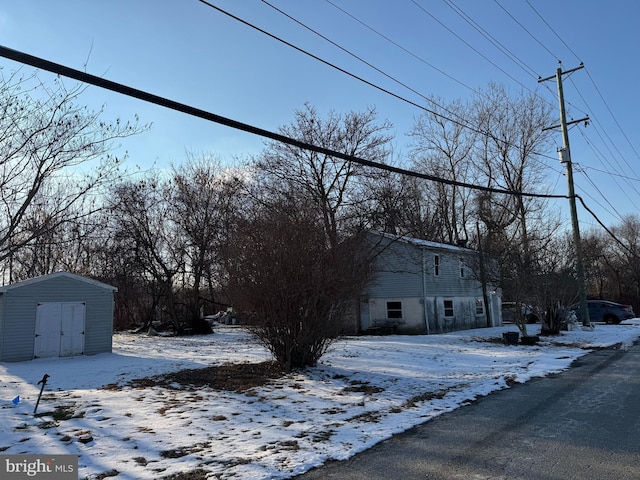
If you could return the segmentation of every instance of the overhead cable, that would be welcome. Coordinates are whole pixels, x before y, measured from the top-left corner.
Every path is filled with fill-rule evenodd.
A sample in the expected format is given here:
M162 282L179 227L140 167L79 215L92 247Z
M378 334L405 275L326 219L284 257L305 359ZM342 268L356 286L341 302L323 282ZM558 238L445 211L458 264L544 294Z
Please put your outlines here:
M277 36L205 0L197 0L201 3L235 20L268 36L273 39L282 43L314 59L384 93L435 116L472 131L490 138L496 142L504 145L518 147L518 146L507 142L493 135L490 131L486 131L467 123L447 116L432 109L428 108L380 86L340 67ZM538 155L552 159L556 158L541 153L533 152ZM438 105L432 101L436 105L440 108L446 111L444 107ZM527 89L533 93L530 89Z
M502 189L456 181L405 169L353 156L337 151L300 141L289 137L225 117L194 107L115 82L78 70L12 49L0 45L0 56L8 59L103 88L112 91L216 123L300 148L365 166L375 168L439 183L492 193L534 198L541 198L568 199L567 195L541 194Z
M634 257L639 258L637 254L635 253L626 245L620 240L617 237L597 216L585 203L583 199L577 195L576 196L580 201L584 209L591 214L591 215L596 221L609 235L611 237L622 247Z
M640 159L640 155L624 131L594 80L586 66L585 71L592 84L601 100L628 144L632 150L636 157ZM524 0L533 11L544 23L549 29L558 39L575 57L581 63L581 58L563 39L544 17L536 10L529 0ZM625 159L625 162L629 168L632 168ZM582 99L588 107L586 100Z
M440 183L492 193L534 198L569 199L567 195L538 194L500 189L451 180L408 170L367 160L303 142L247 124L240 122L200 109L121 84L28 54L0 45L0 56L27 65L121 94L223 125L267 138L303 149L312 151L369 167L385 170L390 172ZM592 210L588 208L584 201L579 195L575 195L580 201L585 209L605 230L608 234L626 250L630 251L601 221Z
M594 87L614 121L616 125L622 134L636 156L640 159L640 155L633 145L631 143L629 138L624 131L616 118L597 85L593 79L587 68L585 70ZM625 159L625 163L631 168L631 167Z
M588 181L591 185L611 208L617 217L622 221L622 216L608 198L603 193L595 182L591 178L586 171L582 170L580 172ZM610 211L609 214L614 215Z
M361 25L382 38L386 41L414 58L424 64L479 96L489 98L484 92L472 87L429 62L422 57L403 46L347 11L330 0L324 0L329 4ZM476 29L480 29L487 32L460 9L456 7L461 11L457 14L470 18L466 21L478 25ZM531 92L545 102L551 104L548 100L539 95L535 92ZM439 105L431 99L427 100L450 113L450 111ZM530 68L531 75L538 79L538 75ZM516 58L515 54L510 53ZM506 51L506 47L502 46ZM524 65L528 68L525 63Z
M363 63L377 72L422 98L429 103L434 105L451 115L461 118L457 114L440 105L433 100L401 81L352 52L331 39L292 16L265 0L260 0L266 5L318 36L357 60Z
M508 48L482 27L457 5L451 0L443 0L446 5L450 8L466 22L506 56L517 65L526 73L530 75L536 80L540 75L537 73Z
M429 67L469 90L477 94L481 94L481 92L466 84L457 78L449 74L441 69L430 63L422 57L403 46L355 16L334 3L330 0L325 1L360 24L385 40Z
M395 93L342 68L322 58L255 25L205 0L197 0L201 3L235 20L268 36L273 39L282 43L291 48L347 75L382 92L433 115L478 133L489 136L493 138L489 132L485 132L473 126L455 119L446 116Z
M452 29L447 26L436 17L432 14L415 0L411 0L413 4L417 7L423 12L434 20L453 35L470 48L488 62L500 71L505 75L517 83L523 88L533 93L536 93L528 87L506 71L482 53L470 43L462 38L461 36Z
M559 35L540 13L533 7L529 0L524 0L529 6L536 14L545 24L555 35L561 42L576 58L580 62L582 62L580 58L571 48ZM547 47L542 46L545 48Z
M560 61L559 57L556 55L548 48L534 35L519 21L497 0L494 0L497 5L518 25L535 41L545 50L553 57L557 60Z
M616 171L620 172L624 171L621 166L616 157L598 128L595 130L604 146L606 147L611 157L615 162L619 169L618 171L615 167L607 158L589 139L586 135L583 130L579 130L581 135L586 143L591 149L604 167L607 168L607 172L612 178L612 179L620 189L622 192L624 190L615 177L621 178L633 191L636 191L636 187L631 183L631 177L614 173ZM620 151L610 138L606 131L602 130L613 146L618 155L624 159ZM629 198L634 207L638 209L634 202ZM631 168L631 172L635 173Z

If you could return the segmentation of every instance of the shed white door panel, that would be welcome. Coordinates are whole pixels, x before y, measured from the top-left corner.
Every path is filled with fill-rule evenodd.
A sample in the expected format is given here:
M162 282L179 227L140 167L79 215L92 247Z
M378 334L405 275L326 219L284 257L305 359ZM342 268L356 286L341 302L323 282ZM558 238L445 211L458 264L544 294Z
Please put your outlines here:
M42 303L37 305L36 322L34 353L34 357L47 357L58 356L60 351L61 312L60 303Z
M81 355L84 350L85 312L85 303L61 303L61 310L60 356L66 356Z
M80 302L46 302L38 304L36 318L36 334L34 348L34 356L39 357L66 356L78 355L83 353L84 347L85 304Z

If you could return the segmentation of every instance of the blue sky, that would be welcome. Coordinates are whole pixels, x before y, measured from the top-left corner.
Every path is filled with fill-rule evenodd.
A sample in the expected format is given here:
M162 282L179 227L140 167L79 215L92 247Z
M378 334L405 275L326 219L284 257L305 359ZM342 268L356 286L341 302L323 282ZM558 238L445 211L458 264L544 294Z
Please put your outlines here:
M538 86L537 77L553 75L560 59L565 70L584 62L586 67L565 79L565 95L570 118L592 117L592 126L574 126L570 133L577 191L606 224L618 223L618 216L638 212L640 206L639 123L636 119L640 96L637 85L640 3L633 0L605 2L598 0L347 0L270 0L270 3L424 95L437 95L448 101L469 96L493 80L516 92L524 88L537 92L556 107L557 95L554 81ZM396 153L406 154L407 134L420 110L341 73L195 0L124 0L98 1L74 0L24 0L0 4L0 44L209 111L272 131L292 121L294 111L308 101L322 112L358 110L374 105L380 117L394 123ZM213 153L228 161L259 152L264 142L260 138L92 87L81 98L93 109L106 104L105 118L140 116L142 122L153 122L150 132L123 141L120 151L128 150L131 165L164 167L184 160L186 151ZM209 0L213 4L340 67L416 103L424 104L423 99L331 45L259 0ZM556 194L566 194L566 181L554 147L549 154L548 183ZM454 8L474 21L519 60L515 62L479 34ZM582 229L588 229L595 221L579 208ZM361 24L366 24L412 53L404 51ZM19 64L0 58L0 66L13 71ZM558 200L558 208L565 210L564 200Z

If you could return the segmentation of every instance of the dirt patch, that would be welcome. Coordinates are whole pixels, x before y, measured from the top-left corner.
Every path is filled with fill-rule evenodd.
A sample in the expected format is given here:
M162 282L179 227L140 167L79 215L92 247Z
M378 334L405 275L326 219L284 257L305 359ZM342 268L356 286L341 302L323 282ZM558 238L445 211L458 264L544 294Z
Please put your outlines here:
M162 476L163 480L206 480L208 471L201 469L197 469L192 471L176 474L171 475L163 477Z
M371 385L369 382L365 382L354 380L349 383L352 385L343 388L342 392L348 392L363 393L367 395L373 395L382 392L386 389L380 387Z
M405 401L402 406L406 408L412 408L416 407L418 403L424 402L436 399L440 399L444 398L449 391L454 389L439 389L439 390L418 394Z
M469 342L490 343L495 344L499 344L503 345L505 340L501 337L478 337L474 336L469 339Z
M240 392L244 392L253 388L263 386L284 375L285 371L275 362L268 361L254 364L248 363L231 364L195 369L189 369L163 375L132 380L124 385L111 384L102 388L110 390L119 390L126 386L137 388L144 388L160 386L169 389L191 389L196 390L203 387L208 387L213 389Z

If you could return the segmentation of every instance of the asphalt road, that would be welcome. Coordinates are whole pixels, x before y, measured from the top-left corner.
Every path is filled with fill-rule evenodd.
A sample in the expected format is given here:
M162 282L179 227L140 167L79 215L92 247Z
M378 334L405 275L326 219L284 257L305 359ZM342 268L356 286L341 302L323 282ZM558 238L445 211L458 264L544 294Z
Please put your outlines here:
M534 480L640 480L640 345L624 351L615 349L599 350L576 361L571 369L561 374L539 379L501 391L393 437L346 461L332 462L295 478L299 480L323 479L360 480L388 479L481 480L529 479Z

